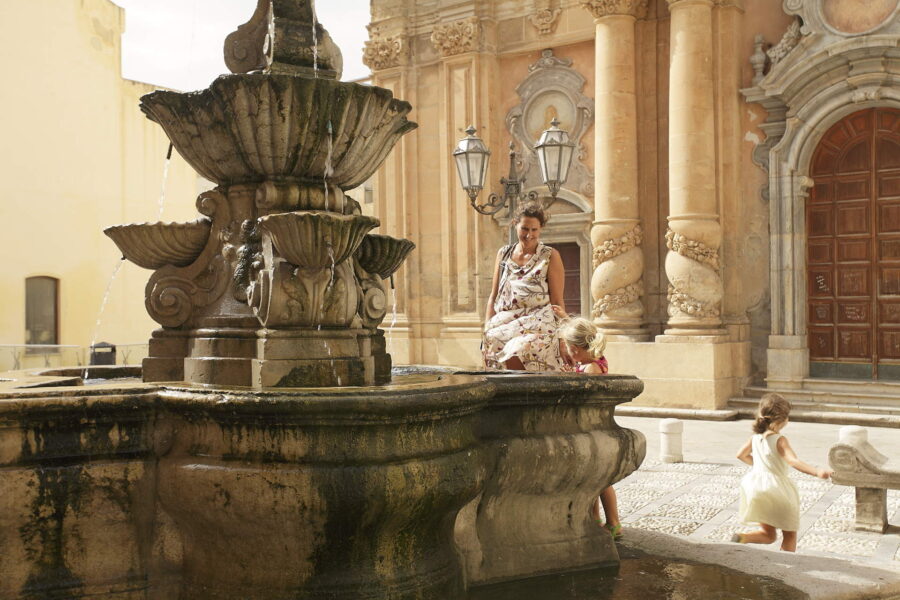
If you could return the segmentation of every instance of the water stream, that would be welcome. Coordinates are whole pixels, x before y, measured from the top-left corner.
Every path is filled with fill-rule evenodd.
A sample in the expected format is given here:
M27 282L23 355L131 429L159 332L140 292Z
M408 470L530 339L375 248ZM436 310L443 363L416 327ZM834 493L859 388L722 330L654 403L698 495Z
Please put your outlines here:
M314 8L313 6L312 23L313 57L313 61L314 77L317 78L318 68L318 46L317 31L316 27L317 23L317 17L316 17Z
M163 175L158 203L158 211L157 220L161 221L162 219L165 201L167 182L173 148L173 144L170 142L164 163Z
M82 379L87 380L90 368L90 353L97 342L103 315L106 306L112 289L113 284L125 260L124 256L117 260L117 261L107 284L104 295L101 302L90 345L88 350L89 354L82 375Z
M396 323L397 319L397 303L396 292L393 279L393 275L391 275L390 282L391 280L390 290L392 306L392 316L391 320L386 336L387 339L391 339L393 329Z
M328 179L333 173L332 159L333 151L333 128L331 120L327 121L327 134L326 155L323 176L323 182L325 194L325 206L328 207L328 200L329 192ZM343 194L341 194L342 202L340 213L343 214Z

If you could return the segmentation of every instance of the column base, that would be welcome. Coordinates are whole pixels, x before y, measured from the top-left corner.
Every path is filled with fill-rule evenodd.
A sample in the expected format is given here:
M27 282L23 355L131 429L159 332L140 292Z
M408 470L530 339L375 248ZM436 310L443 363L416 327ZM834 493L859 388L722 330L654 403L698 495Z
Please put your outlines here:
M634 406L645 406L713 410L723 409L730 398L740 394L750 375L750 341L735 341L724 335L706 335L690 336L656 336L656 343L645 343L610 341L605 352L610 364L610 373L635 375L644 382L644 392L634 400Z

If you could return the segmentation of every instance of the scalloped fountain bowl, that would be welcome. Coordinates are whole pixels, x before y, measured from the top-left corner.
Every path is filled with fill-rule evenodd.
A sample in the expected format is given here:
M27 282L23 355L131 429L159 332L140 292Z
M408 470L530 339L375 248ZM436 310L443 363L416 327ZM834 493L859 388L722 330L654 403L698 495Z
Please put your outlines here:
M163 222L129 224L112 226L104 229L104 233L113 240L126 259L143 268L154 270L170 264L179 267L187 266L196 260L202 252L209 237L211 222L206 218L185 223Z
M362 241L357 251L356 256L362 268L368 272L377 274L383 279L390 277L400 266L411 251L415 248L415 244L409 240L395 238L386 235L372 234L367 234Z
M367 232L380 224L379 219L361 215L341 215L323 212L299 211L269 215L259 219L259 226L264 235L269 234L276 248L290 263L304 268L321 269L342 263L357 249Z
M141 109L152 120L160 124L185 160L204 177L220 184L259 182L271 178L289 178L321 182L327 171L329 136L332 142L330 182L344 190L356 187L368 179L383 161L400 137L418 126L405 118L412 108L409 103L395 99L389 90L352 83L274 74L221 75L207 90L189 93L157 91L142 97Z

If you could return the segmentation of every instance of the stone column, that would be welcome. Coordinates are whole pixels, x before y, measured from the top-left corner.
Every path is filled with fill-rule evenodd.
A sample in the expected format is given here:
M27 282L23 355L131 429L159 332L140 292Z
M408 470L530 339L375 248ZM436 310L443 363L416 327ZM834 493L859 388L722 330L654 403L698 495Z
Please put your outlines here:
M596 83L595 96L595 220L591 233L594 271L591 282L593 305L592 314L598 326L607 334L636 339L646 338L649 334L644 325L644 309L642 304L644 259L641 247L642 237L639 215L638 192L637 112L635 57L635 20L646 15L647 0L581 0L582 6L591 12L595 20Z
M712 0L668 0L671 17L670 27L671 39L669 97L669 226L666 236L668 251L665 267L669 281L668 308L669 317L667 335L713 335L722 333L721 304L723 293L719 253L722 237L716 193L716 150L713 72Z

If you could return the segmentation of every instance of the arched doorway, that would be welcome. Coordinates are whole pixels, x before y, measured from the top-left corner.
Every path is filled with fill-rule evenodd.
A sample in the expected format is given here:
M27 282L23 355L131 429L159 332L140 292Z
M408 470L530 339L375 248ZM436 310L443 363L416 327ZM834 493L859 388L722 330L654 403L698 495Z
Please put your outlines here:
M828 129L814 151L810 171L813 183L806 209L807 243L808 339L811 377L900 379L900 109L874 108L852 113Z

